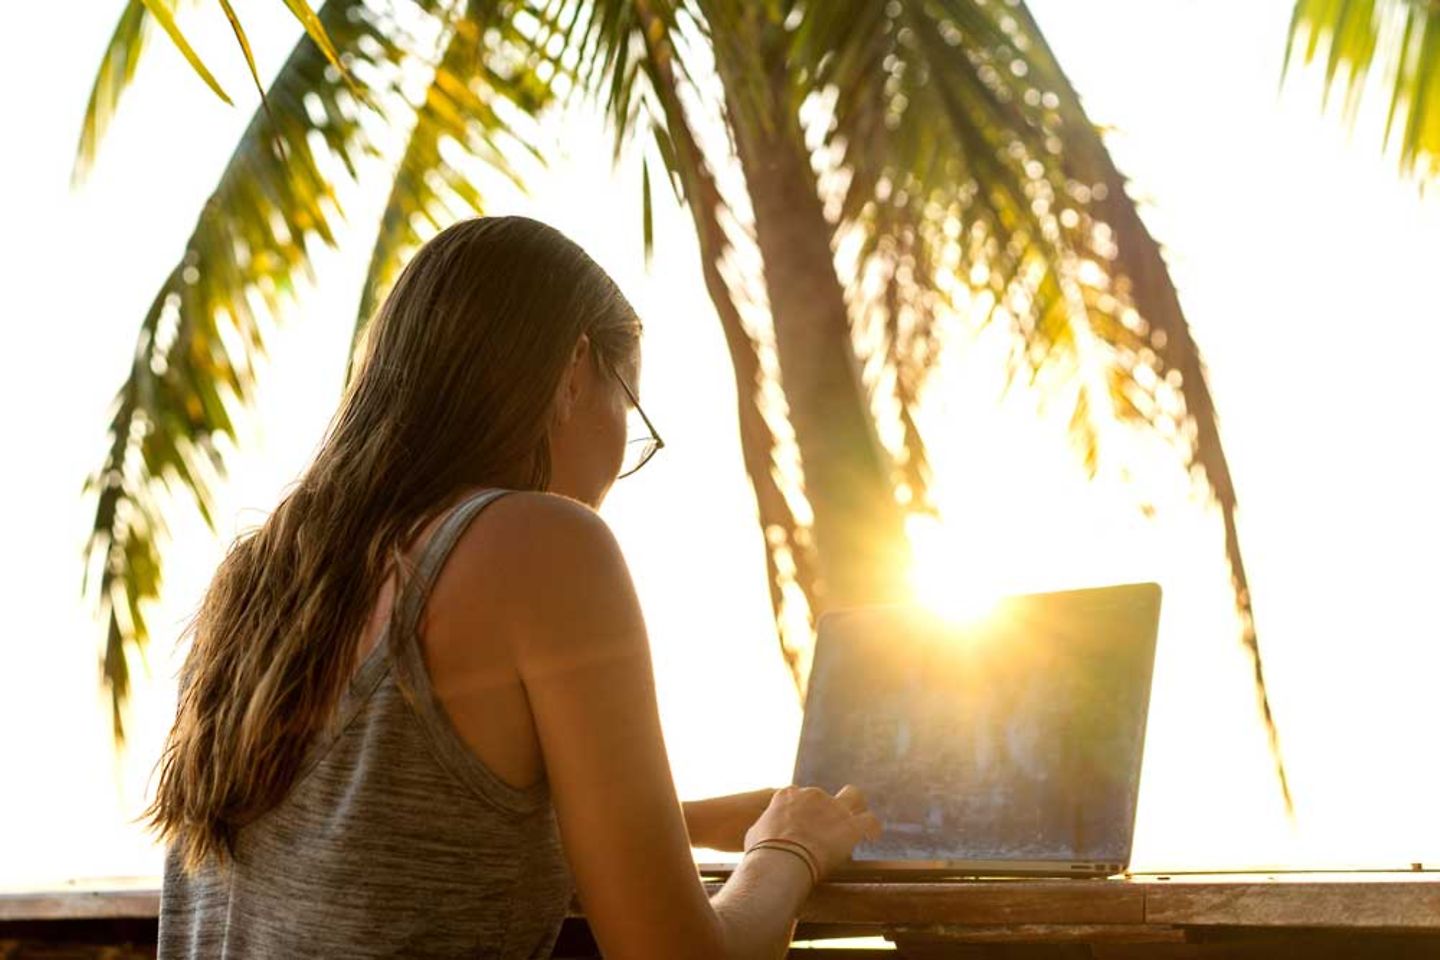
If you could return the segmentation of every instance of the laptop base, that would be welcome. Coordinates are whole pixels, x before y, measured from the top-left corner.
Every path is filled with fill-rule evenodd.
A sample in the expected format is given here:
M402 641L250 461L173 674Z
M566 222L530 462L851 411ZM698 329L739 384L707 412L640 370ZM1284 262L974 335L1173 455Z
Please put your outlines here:
M1080 863L1041 861L853 861L834 870L826 879L826 883L869 882L885 882L906 883L913 882L1042 879L1105 879L1125 873L1128 865L1121 863ZM698 870L703 877L728 878L736 868L736 863L698 864Z

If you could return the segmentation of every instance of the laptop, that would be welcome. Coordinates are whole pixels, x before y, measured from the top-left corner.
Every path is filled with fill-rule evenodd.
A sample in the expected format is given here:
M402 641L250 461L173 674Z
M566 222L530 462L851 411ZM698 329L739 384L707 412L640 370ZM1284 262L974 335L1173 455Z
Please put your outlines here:
M863 841L833 880L981 877L1109 877L1126 871L1130 860L1161 597L1158 584L1145 583L1008 597L983 615L951 620L919 606L884 606L834 612L821 618L793 782L835 791L848 782L860 788L885 828L877 841Z

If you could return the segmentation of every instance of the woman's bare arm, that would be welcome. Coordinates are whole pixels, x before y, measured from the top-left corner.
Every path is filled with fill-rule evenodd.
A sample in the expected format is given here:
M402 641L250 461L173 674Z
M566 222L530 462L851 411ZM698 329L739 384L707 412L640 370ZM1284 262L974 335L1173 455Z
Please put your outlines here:
M685 957L717 959L783 957L793 926L792 920L811 883L803 862L780 851L761 851L750 855L712 906L698 878L659 723L649 649L641 613L623 557L604 521L582 504L543 494L515 494L496 502L463 537L451 562L492 601L488 641L510 644L531 707L565 849L590 926L607 960Z
M730 852L742 851L744 834L767 808L775 793L775 788L764 788L746 792L682 802L682 808L691 846Z

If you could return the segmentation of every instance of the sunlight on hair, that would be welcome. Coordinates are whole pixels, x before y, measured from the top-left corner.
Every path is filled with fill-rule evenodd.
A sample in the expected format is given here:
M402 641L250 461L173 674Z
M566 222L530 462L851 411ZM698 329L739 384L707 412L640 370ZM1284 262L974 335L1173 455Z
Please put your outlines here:
M974 557L962 549L958 537L937 518L921 514L910 514L905 521L914 557L911 573L911 585L920 604L953 625L975 625L989 619L1006 592L998 578L975 561Z

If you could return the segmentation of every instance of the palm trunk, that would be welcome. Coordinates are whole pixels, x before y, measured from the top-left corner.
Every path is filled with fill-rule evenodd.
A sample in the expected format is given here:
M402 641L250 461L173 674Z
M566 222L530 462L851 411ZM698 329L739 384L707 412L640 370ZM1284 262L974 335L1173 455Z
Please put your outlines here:
M776 479L774 457L776 441L761 405L761 392L765 381L757 345L743 324L742 317L719 267L730 244L719 218L724 200L694 136L680 100L667 26L648 0L635 0L635 8L654 73L655 89L665 115L666 126L697 235L704 281L726 340L735 380L738 425L744 464L755 495L758 518L763 535L772 608L780 641L781 651L797 687L801 686L803 646L785 635L783 613L785 604L779 559L782 551L787 551L794 568L794 581L813 609L816 602L813 547L800 539L798 522Z
M750 196L773 323L782 384L801 457L805 492L814 516L813 536L817 560L817 610L894 599L904 594L910 556L900 508L895 500L889 459L877 437L852 344L849 317L830 246L831 231L818 198L818 184L803 143L785 60L782 27L764 20L764 6L745 3L733 24L715 31L715 54L734 138Z

